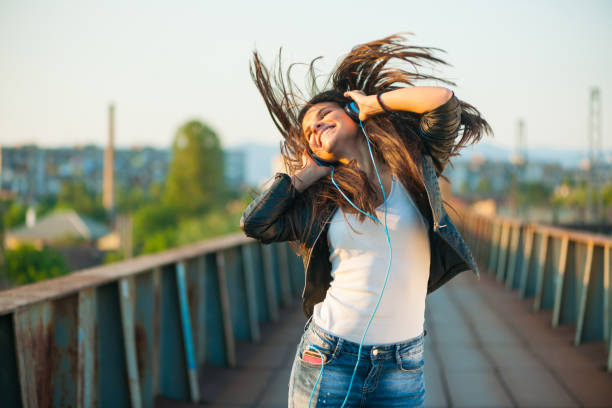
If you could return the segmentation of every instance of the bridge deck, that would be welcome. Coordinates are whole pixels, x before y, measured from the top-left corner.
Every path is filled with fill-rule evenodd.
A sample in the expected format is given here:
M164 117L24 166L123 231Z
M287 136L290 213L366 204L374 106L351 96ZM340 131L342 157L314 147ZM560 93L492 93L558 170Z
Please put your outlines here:
M468 273L464 273L428 297L426 328L426 369L427 407L570 407L574 406L603 407L612 405L612 375L604 371L601 361L605 361L605 345L601 342L572 347L574 330L569 327L550 328L551 313L547 311L535 313L531 311L532 301L521 301L515 292L508 292L485 274L479 283ZM297 306L281 313L280 324L263 326L262 344L238 343L238 368L232 369L207 367L200 377L201 384L202 406L219 407L286 407L288 379L293 356L306 319ZM191 404L157 398L156 407L187 407Z

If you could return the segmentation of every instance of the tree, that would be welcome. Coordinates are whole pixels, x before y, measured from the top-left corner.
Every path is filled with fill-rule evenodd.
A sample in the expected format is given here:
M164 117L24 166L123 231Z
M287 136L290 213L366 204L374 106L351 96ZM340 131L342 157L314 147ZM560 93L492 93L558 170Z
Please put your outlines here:
M74 209L77 213L88 216L98 221L103 223L107 222L107 214L105 209L102 204L101 200L93 193L89 191L83 181L68 181L61 184L56 208L61 208Z
M20 285L39 281L55 277L61 276L68 273L69 269L62 255L58 252L50 248L46 247L41 250L36 249L30 245L21 245L17 249L6 251L6 267L8 274L9 281L14 285Z
M142 207L134 213L133 224L133 237L136 253L148 253L160 251L174 246L176 240L178 221L178 215L175 209L159 203L152 203Z
M197 214L213 208L217 202L223 202L224 187L223 156L218 136L210 127L196 120L187 123L179 128L175 136L172 148L173 155L168 174L164 196L164 203L176 209L183 215Z
M2 213L3 220L2 221L5 229L10 229L16 227L21 226L25 224L27 207L23 205L16 201L12 201L10 202L5 202L2 204L4 209Z

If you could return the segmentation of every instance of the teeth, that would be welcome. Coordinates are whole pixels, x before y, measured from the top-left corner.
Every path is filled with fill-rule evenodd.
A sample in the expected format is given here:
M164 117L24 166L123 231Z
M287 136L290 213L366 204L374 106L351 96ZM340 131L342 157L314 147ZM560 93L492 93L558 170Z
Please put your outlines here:
M321 137L322 136L329 130L333 128L331 126L327 128L321 133Z

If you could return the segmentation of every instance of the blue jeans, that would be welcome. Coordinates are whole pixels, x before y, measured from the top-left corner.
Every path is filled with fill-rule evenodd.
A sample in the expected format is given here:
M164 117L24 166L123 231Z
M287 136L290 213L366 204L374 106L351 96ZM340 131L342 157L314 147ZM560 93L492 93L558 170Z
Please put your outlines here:
M404 342L394 344L362 346L359 364L345 407L423 407L425 398L424 371L424 333ZM314 393L310 407L329 407L340 408L348 391L349 385L358 356L359 344L333 335L323 330L310 320L306 326L295 356L290 377L288 403L289 408L304 408L309 406L309 399L321 370L321 365L301 360L301 354L311 345L315 346L326 358L324 369Z

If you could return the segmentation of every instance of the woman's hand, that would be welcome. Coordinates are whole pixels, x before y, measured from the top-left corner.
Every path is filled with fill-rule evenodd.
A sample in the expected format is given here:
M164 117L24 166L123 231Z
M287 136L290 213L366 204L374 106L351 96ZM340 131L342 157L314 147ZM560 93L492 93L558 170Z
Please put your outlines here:
M302 155L302 162L304 167L292 176L292 182L294 186L299 192L303 191L315 182L331 173L331 168L326 166L319 166L310 156L305 149Z
M384 112L377 100L376 95L372 95L368 96L364 92L359 90L349 91L344 93L344 96L353 99L357 105L359 110L359 120L364 121L370 117Z

